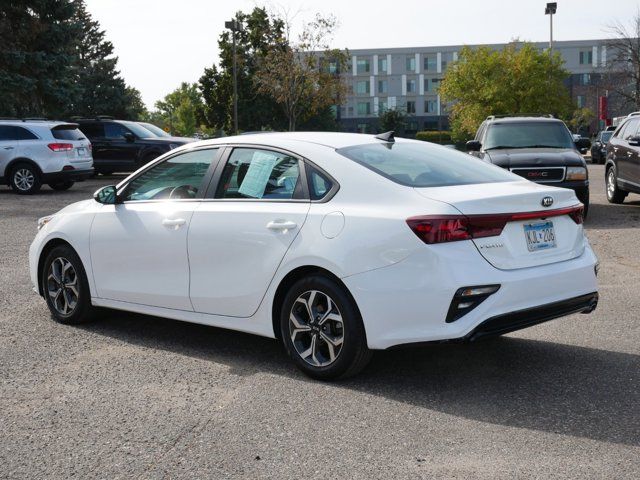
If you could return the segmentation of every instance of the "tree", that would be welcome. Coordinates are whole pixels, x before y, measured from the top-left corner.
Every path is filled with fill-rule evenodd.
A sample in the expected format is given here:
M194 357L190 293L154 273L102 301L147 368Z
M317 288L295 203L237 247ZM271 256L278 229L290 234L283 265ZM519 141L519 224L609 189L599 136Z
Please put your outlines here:
M255 82L258 92L268 95L281 106L288 120L288 130L295 131L298 122L306 120L328 107L341 104L346 92L346 85L339 73L346 68L348 54L344 51L329 48L329 43L337 26L337 22L334 16L323 17L318 13L314 20L306 25L296 43L291 43L286 39L280 46L270 49L261 59L260 66L255 76Z
M286 119L275 101L269 96L259 92L255 88L253 79L258 67L258 60L282 41L284 25L281 19L270 16L266 9L256 7L249 15L238 11L234 20L245 27L236 34L236 46L238 97L238 123L240 131L249 131L267 129L282 129L286 124ZM232 75L233 55L231 32L225 31L220 36L218 43L220 54L220 63L206 69L198 82L204 102L204 119L207 125L217 130L231 131L233 123L233 79Z
M636 111L640 110L640 10L638 10L632 20L629 27L619 22L609 27L610 33L615 37L607 42L607 50L608 54L607 69L604 80L607 87L611 92L618 95L623 101L621 107Z
M385 109L380 112L378 116L379 118L379 124L380 128L383 132L392 131L399 133L403 132L407 123L407 116L405 111L401 109L396 108L394 109Z
M459 58L448 70L438 90L444 101L450 102L451 126L455 139L464 139L473 135L482 121L490 114L549 113L565 119L573 110L568 90L563 83L569 74L562 66L563 62L558 52L550 55L548 51L541 51L528 43L513 43L500 50L493 50L488 47L473 49L465 47L459 52Z
M574 111L572 117L569 122L570 125L574 131L574 132L579 133L582 128L588 127L595 118L595 113L589 108L579 108Z
M167 95L155 104L163 127L167 127L172 134L180 136L193 136L199 129L203 121L203 105L200 93L196 84L191 84L183 82L177 89Z

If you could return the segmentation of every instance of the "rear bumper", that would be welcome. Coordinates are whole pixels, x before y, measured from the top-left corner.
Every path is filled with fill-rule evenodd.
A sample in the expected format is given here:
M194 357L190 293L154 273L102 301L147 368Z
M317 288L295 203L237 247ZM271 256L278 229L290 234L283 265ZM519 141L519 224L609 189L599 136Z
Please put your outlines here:
M386 349L398 345L429 342L458 341L476 339L503 328L500 334L573 313L589 309L592 296L583 304L573 305L571 300L598 292L595 270L597 260L586 240L583 254L573 259L545 265L511 270L501 270L494 267L481 256L472 242L454 242L439 245L435 248L425 248L394 265L347 277L342 279L354 298L360 310L365 328L369 347L373 349ZM467 314L451 323L446 322L447 313L457 290L466 286L498 284L500 289Z
M77 170L70 170L47 173L43 174L43 183L51 183L67 181L82 181L88 179L94 175L94 167L89 169Z

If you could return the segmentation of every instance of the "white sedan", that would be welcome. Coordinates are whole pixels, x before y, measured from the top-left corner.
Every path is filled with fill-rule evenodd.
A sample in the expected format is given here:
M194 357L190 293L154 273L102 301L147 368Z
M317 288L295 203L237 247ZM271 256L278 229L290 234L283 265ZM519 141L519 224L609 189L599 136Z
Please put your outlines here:
M55 321L72 324L94 319L101 306L248 332L281 340L294 363L310 376L325 379L350 376L364 368L373 350L420 342L468 341L512 331L572 313L593 311L597 303L597 260L582 230L583 208L572 191L533 183L502 169L454 150L423 142L394 138L391 133L376 136L339 133L264 133L193 143L169 152L114 186L103 187L93 198L70 205L54 215L39 220L39 231L30 249L30 275L37 292L44 297Z

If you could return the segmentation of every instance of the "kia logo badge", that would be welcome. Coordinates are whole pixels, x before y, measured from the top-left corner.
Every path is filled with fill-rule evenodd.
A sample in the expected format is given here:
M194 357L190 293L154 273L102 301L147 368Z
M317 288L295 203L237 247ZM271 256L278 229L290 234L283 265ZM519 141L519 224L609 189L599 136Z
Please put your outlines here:
M553 198L549 196L544 196L541 201L541 205L544 207L549 207L553 204L554 200Z

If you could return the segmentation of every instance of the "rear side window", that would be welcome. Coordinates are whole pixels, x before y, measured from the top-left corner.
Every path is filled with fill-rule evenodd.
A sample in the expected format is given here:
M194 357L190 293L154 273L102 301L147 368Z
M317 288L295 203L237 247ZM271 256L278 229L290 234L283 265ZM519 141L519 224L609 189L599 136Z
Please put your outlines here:
M78 128L58 127L51 130L53 137L60 140L84 140L85 136Z
M515 181L522 179L498 167L494 166L472 156L448 148L432 145L425 142L398 142L394 143L380 143L355 146L338 149L338 153L399 184L411 187L433 187Z
M333 182L323 174L315 169L311 168L308 169L309 175L309 192L311 200L320 200L326 196L333 186Z
M25 128L16 126L6 125L2 125L0 128L0 141L33 140L38 138L37 136Z
M89 139L96 138L101 138L105 136L104 128L102 124L95 123L97 124L81 124L79 128Z
M104 125L106 138L115 139L120 139L124 138L124 135L130 131L120 124L114 123L106 123Z

